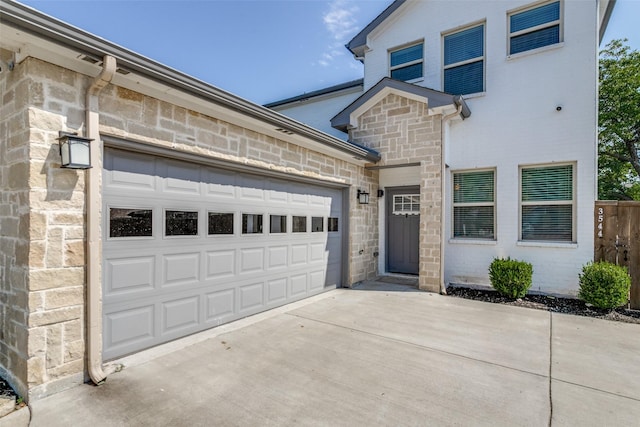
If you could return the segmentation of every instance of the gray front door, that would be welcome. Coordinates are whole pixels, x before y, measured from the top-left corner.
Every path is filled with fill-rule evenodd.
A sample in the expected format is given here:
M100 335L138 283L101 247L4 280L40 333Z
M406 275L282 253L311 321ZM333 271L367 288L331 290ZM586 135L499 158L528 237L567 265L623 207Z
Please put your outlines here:
M387 188L387 205L386 209L387 227L387 271L391 273L419 274L419 244L420 202L419 187L414 187L401 187Z

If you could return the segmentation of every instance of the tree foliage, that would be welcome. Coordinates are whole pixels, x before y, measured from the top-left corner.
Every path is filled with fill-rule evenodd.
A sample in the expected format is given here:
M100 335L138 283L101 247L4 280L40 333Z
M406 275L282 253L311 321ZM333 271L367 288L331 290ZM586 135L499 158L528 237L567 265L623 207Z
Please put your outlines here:
M632 50L624 44L627 40L612 40L600 54L599 73L599 200L640 200L640 51Z

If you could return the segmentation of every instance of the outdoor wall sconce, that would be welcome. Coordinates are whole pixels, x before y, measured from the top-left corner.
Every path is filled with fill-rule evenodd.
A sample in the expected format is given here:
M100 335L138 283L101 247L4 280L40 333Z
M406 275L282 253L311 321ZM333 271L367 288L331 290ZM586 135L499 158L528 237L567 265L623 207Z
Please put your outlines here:
M384 190L380 189L378 189L377 192L377 197L380 198L384 196Z
M357 199L360 205L361 204L369 204L369 193L358 189L357 192Z
M94 140L91 139L80 137L75 133L59 131L59 139L58 137L61 160L61 168L78 169L87 169L91 168L90 148L90 142Z

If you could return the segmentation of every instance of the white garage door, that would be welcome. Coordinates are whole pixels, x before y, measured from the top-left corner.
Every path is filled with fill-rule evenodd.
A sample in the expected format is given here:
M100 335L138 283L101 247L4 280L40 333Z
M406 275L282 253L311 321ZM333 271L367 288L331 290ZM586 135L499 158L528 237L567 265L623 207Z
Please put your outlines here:
M103 179L104 221L103 258L103 357L108 360L297 300L340 286L341 277L342 219L342 191L338 189L221 169L164 158L106 148Z

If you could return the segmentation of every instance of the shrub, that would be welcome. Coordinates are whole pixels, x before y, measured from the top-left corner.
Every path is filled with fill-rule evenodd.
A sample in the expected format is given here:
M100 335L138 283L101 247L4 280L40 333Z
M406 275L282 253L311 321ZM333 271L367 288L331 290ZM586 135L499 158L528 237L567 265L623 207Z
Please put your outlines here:
M512 298L521 298L525 296L532 283L532 277L533 269L531 264L523 261L499 258L495 258L492 262L489 268L489 275L492 287L499 293L504 296Z
M627 302L631 284L631 280L630 276L625 268L608 262L592 262L583 266L582 272L579 276L579 297L586 302L598 308L607 309L612 309L621 306Z

